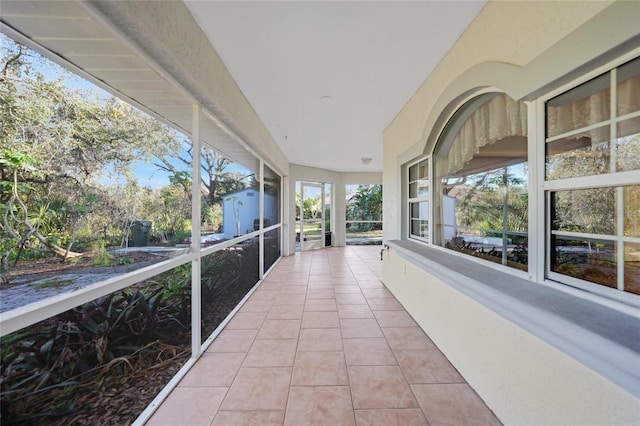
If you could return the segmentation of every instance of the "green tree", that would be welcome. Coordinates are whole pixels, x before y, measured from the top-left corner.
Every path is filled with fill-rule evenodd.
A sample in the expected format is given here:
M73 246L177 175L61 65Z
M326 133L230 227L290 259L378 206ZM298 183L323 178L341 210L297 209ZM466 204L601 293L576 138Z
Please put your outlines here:
M7 215L21 215L21 220L5 221L1 234L3 250L13 247L43 249L66 256L77 234L93 238L110 230L121 228L124 224L115 222L139 210L141 188L130 188L128 196L114 197L105 182L117 180L128 185L135 180L134 171L137 162L166 157L178 151L181 143L175 131L119 100L111 97L100 97L93 92L69 89L64 83L64 78L74 78L62 71L61 78L48 82L40 71L43 60L36 54L2 36L2 50L0 84L0 133L4 155L0 167L0 199ZM37 233L31 232L29 226L37 230L47 242L38 241ZM30 160L18 164L13 161L20 158ZM68 249L60 250L59 244L66 244Z
M382 185L359 185L353 195L347 201L346 210L346 219L349 221L382 221ZM359 228L364 228L361 230L369 230L377 225L369 224L360 224Z

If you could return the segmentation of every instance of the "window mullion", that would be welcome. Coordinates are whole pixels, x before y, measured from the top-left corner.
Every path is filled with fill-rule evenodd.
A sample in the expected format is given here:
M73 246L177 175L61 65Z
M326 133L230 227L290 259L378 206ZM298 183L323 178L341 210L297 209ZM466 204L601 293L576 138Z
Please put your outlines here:
M434 174L433 161L433 156L428 156L428 174L427 176L429 184L428 185L428 195L427 200L429 208L428 211L428 221L429 225L428 236L428 243L433 244L434 220L434 211L435 205L434 201L435 197L433 191L433 180L435 176Z
M545 202L544 181L545 172L544 167L545 150L544 113L544 103L539 101L527 102L528 138L528 150L529 178L528 191L529 195L528 208L529 233L528 238L529 244L528 251L528 268L529 278L538 282L543 281L545 274L545 255L545 235L544 231L545 219L545 214L548 208Z
M616 187L616 235L617 239L616 243L617 277L617 289L623 291L624 289L624 266L625 262L624 251L624 242L623 238L624 234L624 187Z
M617 129L616 121L617 113L616 109L617 101L617 68L610 71L610 109L611 113L610 128L610 140L609 144L610 156L610 173L616 173L617 169L617 145L616 147Z

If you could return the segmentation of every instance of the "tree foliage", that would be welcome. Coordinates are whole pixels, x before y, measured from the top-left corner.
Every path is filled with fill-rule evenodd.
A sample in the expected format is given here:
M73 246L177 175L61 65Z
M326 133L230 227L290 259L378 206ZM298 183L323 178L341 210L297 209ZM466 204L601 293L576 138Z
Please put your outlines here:
M17 258L23 249L46 251L65 257L100 240L110 245L125 244L133 221L143 219L153 221L159 240L167 241L189 232L191 214L192 146L186 137L123 101L91 88L85 89L85 83L67 84L76 77L53 66L37 54L3 36L0 41L3 48L0 60L0 135L2 142L0 166L0 195L2 220L0 226L0 253ZM256 185L256 180L241 173L239 168L230 169L230 161L211 149L203 148L201 153L203 206L202 221L219 228L221 224L221 196ZM148 187L141 184L138 175L140 168L169 177L162 186Z
M349 221L382 221L382 185L358 185L355 193L347 200L346 207L346 219ZM380 224L367 223L363 224L350 225L360 230L380 229Z

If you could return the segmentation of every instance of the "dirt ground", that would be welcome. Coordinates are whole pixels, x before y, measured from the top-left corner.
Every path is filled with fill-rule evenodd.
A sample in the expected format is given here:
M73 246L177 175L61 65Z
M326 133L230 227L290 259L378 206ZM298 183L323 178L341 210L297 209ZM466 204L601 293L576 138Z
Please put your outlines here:
M88 253L80 258L64 260L59 257L51 257L29 260L21 260L16 264L10 263L10 271L0 274L0 291L14 286L47 279L54 279L61 275L76 273L81 274L100 274L123 273L166 260L168 256L144 251L129 251L126 256L114 256L114 266L95 267L96 259L95 255ZM117 265L118 258L132 259L130 263Z

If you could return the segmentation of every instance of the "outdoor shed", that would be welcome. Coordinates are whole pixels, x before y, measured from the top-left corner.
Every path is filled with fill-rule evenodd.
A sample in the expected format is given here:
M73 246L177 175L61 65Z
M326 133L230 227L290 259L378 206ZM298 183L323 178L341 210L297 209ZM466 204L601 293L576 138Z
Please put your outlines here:
M254 224L257 224L260 216L260 202L259 191L253 188L247 188L240 191L227 195L223 197L223 230L225 238L232 238L238 235L242 235L255 231ZM264 226L267 227L277 222L277 198L270 194L265 193L264 198Z

